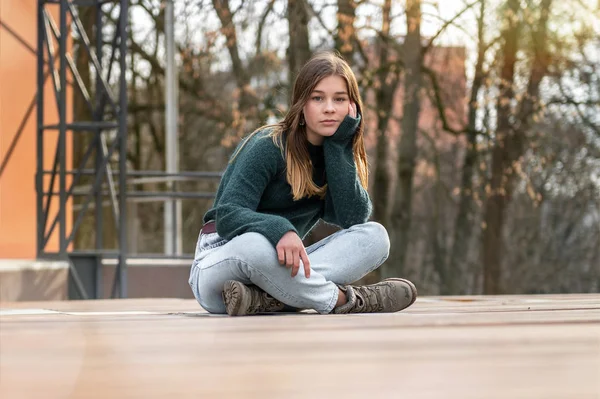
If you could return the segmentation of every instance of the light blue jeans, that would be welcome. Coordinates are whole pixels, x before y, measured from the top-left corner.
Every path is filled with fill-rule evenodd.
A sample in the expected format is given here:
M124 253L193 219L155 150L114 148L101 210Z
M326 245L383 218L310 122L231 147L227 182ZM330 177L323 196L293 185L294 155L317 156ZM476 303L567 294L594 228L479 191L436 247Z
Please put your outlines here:
M366 222L337 232L306 248L311 264L311 278L305 278L302 262L296 277L291 277L291 269L279 264L276 249L264 236L258 233L246 233L238 236L229 241L215 233L200 235L195 252L195 259L191 268L189 283L193 293L200 305L210 313L226 313L222 295L223 284L228 280L236 280L246 284L254 284L288 306L300 309L313 309L322 314L331 313L338 299L338 284L343 285L353 283L381 265L389 255L389 239L387 231L381 224L374 222Z

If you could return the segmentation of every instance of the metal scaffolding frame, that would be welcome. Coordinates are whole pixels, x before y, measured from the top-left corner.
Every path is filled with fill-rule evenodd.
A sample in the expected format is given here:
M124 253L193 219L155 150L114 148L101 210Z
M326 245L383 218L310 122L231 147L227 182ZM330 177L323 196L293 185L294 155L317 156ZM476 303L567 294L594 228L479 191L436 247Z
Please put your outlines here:
M37 81L37 164L36 172L37 214L37 258L52 257L68 260L73 253L69 248L92 200L97 205L101 204L105 194L102 189L103 181L107 183L118 235L118 260L112 288L112 297L127 297L127 236L126 211L127 191L126 187L127 167L127 93L126 72L128 0L112 1L90 0L38 0ZM71 55L67 50L67 39L72 29L76 32L92 63L91 67L95 90L85 87ZM71 231L67 231L67 202L74 197L74 189L82 176L91 172L85 169L94 152L93 184L84 197L82 209L75 216ZM69 70L75 90L81 93L92 116L90 121L67 121L67 74ZM80 164L69 168L67 162L67 131L73 134L91 134L92 138ZM44 102L45 64L51 77L59 124L46 124L44 116ZM109 51L106 52L103 5L107 3L115 3L118 12ZM94 44L88 37L78 14L78 6L97 7ZM45 137L48 131L59 131L51 170L45 169L44 157L46 142ZM102 251L102 232L103 206L95 206L96 236L96 254ZM81 298L98 297L98 290L94 296L87 292L75 267L70 261L70 273ZM49 252L47 248L49 239L58 227L59 252ZM54 197L58 197L57 211L53 218L50 211ZM57 25L50 11L51 6L58 10L59 20ZM119 74L117 84L110 85L115 74ZM116 184L113 169L116 165L118 180ZM58 42L58 49L54 49L54 41ZM102 57L108 52L111 58ZM58 191L55 186L58 178ZM67 175L70 181L67 187Z
M105 259L116 266L110 297L127 297L127 260L133 258L191 259L192 255L175 252L180 232L175 229L181 209L177 199L214 198L215 192L180 192L175 182L185 180L220 179L223 172L203 172L179 171L176 121L177 85L173 48L173 0L166 0L171 22L166 28L168 61L166 81L167 151L167 171L127 170L127 90L126 71L128 15L128 0L38 0L37 87L37 156L36 179L37 214L37 258L57 258L69 261L71 281L77 298L102 298L102 264ZM165 243L165 254L129 254L127 238L127 201L165 201L165 221L172 229L165 232ZM67 48L67 37L72 32L77 34L90 59L91 81L95 82L95 88L86 87ZM72 250L72 244L85 214L94 208L96 238L94 250ZM72 85L83 97L92 117L89 121L67 121L67 99L65 87ZM70 130L74 134L84 134L92 137L82 156L80 164L69 167L66 157L67 147L67 134ZM103 208L107 198L118 233L118 247L116 251L103 249ZM49 75L52 79L52 86L58 112L58 124L47 125L44 120L44 83ZM77 11L80 6L97 8L94 26L95 40L93 44L87 35ZM44 138L48 131L59 131L51 170L44 167L45 146L51 145ZM128 189L128 184L138 184L151 181L167 183L167 191L139 191ZM69 232L67 228L67 203L76 197L82 198L82 202L73 213L73 222ZM58 228L59 250L55 252L48 251L48 241ZM50 6L59 10L59 24L54 21L49 10ZM78 185L83 176L92 177L91 185ZM114 7L108 19L103 6L110 3ZM51 207L58 196L57 212L51 215ZM107 21L113 25L112 29L105 29L108 25ZM54 49L54 40L58 41L58 49Z

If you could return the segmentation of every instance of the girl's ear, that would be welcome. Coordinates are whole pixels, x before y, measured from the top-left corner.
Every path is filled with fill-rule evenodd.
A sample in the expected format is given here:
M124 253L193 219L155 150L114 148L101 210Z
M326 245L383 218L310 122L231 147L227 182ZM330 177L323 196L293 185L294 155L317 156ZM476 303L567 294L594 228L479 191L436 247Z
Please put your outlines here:
M300 119L299 124L300 126L304 126L305 125L305 121L303 113L300 114Z

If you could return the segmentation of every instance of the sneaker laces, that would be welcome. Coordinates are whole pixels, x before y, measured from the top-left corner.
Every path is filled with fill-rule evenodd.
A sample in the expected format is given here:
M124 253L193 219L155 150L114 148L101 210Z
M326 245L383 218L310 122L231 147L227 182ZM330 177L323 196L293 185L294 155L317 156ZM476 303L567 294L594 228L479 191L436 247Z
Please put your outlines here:
M353 287L356 295L357 307L360 311L365 312L378 312L383 310L383 305L378 297L379 292L377 287L365 286L361 286L359 287Z
M251 292L252 297L249 305L248 313L251 314L266 312L277 310L281 307L281 302L271 296L267 293L259 289L251 288Z

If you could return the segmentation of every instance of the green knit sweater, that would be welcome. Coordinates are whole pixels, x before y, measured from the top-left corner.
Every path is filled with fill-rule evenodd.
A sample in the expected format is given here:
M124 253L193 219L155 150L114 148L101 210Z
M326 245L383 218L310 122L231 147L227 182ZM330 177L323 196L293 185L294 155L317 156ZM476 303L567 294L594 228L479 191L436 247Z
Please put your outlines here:
M227 168L220 183L213 206L204 216L204 222L215 220L218 234L228 240L247 232L256 232L262 234L275 246L286 232L294 231L303 239L320 219L344 228L366 222L370 216L372 208L368 193L360 184L352 150L352 138L360 122L360 115L355 118L346 116L334 135L325 139L323 145L323 151L326 179L328 186L326 195L324 199L314 196L293 201L291 187L286 180L286 164L281 151L274 143L267 130L259 132L251 137ZM323 179L313 178L315 182Z

